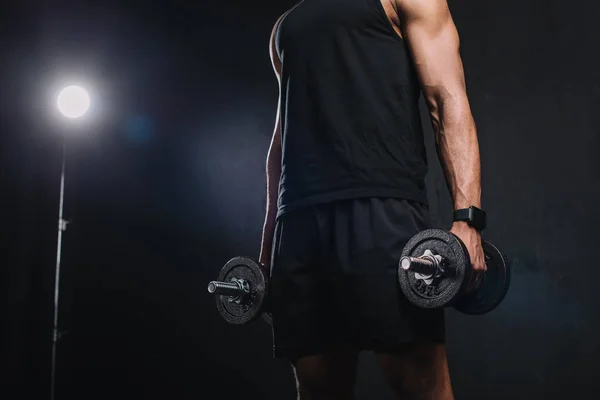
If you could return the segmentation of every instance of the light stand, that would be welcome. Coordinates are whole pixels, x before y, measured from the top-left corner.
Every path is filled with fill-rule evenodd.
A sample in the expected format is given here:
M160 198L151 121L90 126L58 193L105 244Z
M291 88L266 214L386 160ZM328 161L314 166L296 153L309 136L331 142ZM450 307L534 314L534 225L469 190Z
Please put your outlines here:
M51 368L51 390L50 399L54 400L55 396L56 372L57 344L60 338L58 326L59 304L60 275L62 252L62 239L63 233L66 229L68 222L63 218L64 204L65 171L66 157L66 141L63 137L62 152L62 162L60 183L59 206L58 216L57 243L55 271L54 284L53 322L52 345Z
M54 400L56 392L57 354L58 343L61 338L59 327L59 301L60 279L62 251L62 237L68 222L63 217L64 205L65 173L67 138L63 135L62 142L62 152L58 220L56 260L54 282L53 323L52 340L50 400ZM84 116L88 111L90 104L90 99L86 90L78 86L67 86L58 94L57 105L59 110L63 116L69 119L75 119Z

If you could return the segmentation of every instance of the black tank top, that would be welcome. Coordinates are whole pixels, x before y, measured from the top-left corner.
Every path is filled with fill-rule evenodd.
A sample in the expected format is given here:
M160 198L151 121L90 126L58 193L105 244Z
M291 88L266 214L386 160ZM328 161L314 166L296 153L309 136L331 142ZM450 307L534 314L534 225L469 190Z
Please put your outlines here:
M282 175L279 185L278 216L297 208L338 200L365 197L398 197L426 203L424 183L427 164L419 106L420 86L406 45L393 28L379 0L303 0L285 14L276 29L276 46L282 65L281 97L282 151Z

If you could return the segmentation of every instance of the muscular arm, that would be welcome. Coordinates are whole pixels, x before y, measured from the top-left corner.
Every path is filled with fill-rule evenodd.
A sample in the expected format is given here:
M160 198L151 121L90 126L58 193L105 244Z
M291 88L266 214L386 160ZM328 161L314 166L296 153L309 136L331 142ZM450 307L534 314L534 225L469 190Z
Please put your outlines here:
M395 0L404 36L410 48L428 108L435 135L436 147L451 195L455 209L466 208L472 205L479 207L481 202L480 158L476 127L471 112L467 96L462 62L459 53L459 37L448 7L446 0Z
M267 195L265 220L263 227L261 250L259 260L264 266L270 267L270 262L273 239L276 222L278 192L281 173L282 150L281 145L280 99L279 99L274 131L270 146L267 154L266 169ZM275 45L275 32L279 19L272 32L270 44L270 53L274 71L279 82L280 94L281 99L281 63L278 56Z
M467 97L463 68L459 52L459 37L448 8L447 0L395 0L404 35L412 54L432 122L438 155L445 175L455 210L472 206L480 207L481 197L480 156L476 128ZM481 280L482 274L487 268L482 250L480 233L463 222L455 222L451 229L465 244L469 252L473 269L475 273L471 275L471 283L475 284Z

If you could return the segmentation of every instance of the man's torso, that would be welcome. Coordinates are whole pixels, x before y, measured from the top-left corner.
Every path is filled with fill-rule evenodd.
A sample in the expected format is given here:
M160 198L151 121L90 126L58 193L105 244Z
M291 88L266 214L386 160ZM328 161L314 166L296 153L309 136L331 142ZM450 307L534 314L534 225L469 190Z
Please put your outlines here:
M396 197L425 202L424 177L427 170L418 102L420 89L411 58L394 20L395 12L389 0L304 0L284 14L275 30L276 49L282 64L281 85L282 159L282 174L279 191L279 215L295 208L337 200L362 197Z

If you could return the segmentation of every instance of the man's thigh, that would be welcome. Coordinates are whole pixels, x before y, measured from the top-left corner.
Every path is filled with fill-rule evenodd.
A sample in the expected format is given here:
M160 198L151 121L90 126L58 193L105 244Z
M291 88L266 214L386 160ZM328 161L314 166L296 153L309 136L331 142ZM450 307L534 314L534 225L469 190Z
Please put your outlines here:
M292 361L297 384L298 396L300 400L349 400L353 399L354 388L356 379L356 369L358 358L358 351L350 347L340 347L332 349L326 353L322 354L305 356Z
M405 345L393 352L387 353L378 353L378 358L386 377L399 399L410 400L454 400L449 373L446 350L443 343L421 341Z
M324 354L339 341L341 325L335 319L336 313L329 307L333 304L326 289L322 271L324 262L320 257L320 248L319 233L313 206L288 213L278 220L275 235L269 289L269 304L272 315L274 355L279 358L296 359L307 355Z
M365 350L383 352L420 340L443 342L445 334L444 310L427 310L416 307L406 299L398 284L398 264L404 247L413 235L430 226L426 206L403 199L385 198L362 198L333 204L327 210L329 219L328 230L324 237L330 238L329 251L332 262L327 265L333 277L330 281L336 313L346 322L350 336Z

